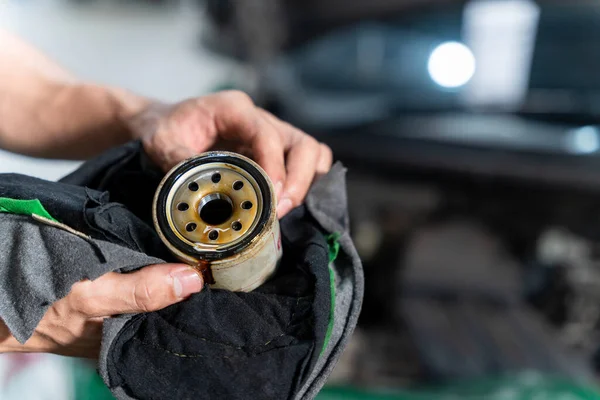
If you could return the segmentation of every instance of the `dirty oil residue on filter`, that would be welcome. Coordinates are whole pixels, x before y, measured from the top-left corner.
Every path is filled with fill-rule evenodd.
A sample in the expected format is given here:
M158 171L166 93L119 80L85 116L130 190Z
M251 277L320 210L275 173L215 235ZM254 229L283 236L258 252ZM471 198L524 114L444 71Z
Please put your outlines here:
M271 181L263 170L253 161L236 153L224 152L209 152L184 161L172 169L164 178L158 188L154 199L153 214L155 227L162 240L177 258L197 268L212 287L236 291L250 291L261 285L273 274L281 257L281 249L279 225L276 215L276 201Z

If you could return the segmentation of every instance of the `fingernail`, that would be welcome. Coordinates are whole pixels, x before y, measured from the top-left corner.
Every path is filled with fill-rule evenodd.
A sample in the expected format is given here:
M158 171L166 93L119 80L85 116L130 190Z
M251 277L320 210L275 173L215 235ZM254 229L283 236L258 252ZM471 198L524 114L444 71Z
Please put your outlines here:
M279 199L281 192L283 188L283 183L280 181L275 184L275 194L277 199Z
M290 199L286 198L279 203L277 210L278 216L281 217L291 210L292 206L292 202Z
M194 293L200 292L204 285L201 275L190 267L187 267L174 271L170 274L173 280L174 294L179 298L184 298Z

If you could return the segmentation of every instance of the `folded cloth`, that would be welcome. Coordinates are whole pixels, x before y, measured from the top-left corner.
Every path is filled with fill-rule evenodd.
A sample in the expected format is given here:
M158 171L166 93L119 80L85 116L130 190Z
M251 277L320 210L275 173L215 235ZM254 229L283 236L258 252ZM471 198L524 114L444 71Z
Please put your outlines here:
M192 399L215 398L248 399L294 399L313 398L324 383L355 327L361 303L363 286L361 265L349 235L343 166L338 164L314 185L304 206L297 208L281 221L284 257L275 276L252 293L237 293L207 288L183 302L157 312L109 318L105 323L99 367L105 382L118 399ZM73 283L84 278L92 279L108 271L128 271L159 262L174 260L153 230L151 218L151 199L163 174L149 162L138 141L132 142L90 161L57 184L18 175L0 175L0 197L28 200L38 199L45 209L62 224L81 232L79 236L67 229L22 215L0 214L0 244L10 248L0 258L0 315L21 342L27 339L49 305L66 294ZM326 237L333 233L339 237L340 251L331 263Z

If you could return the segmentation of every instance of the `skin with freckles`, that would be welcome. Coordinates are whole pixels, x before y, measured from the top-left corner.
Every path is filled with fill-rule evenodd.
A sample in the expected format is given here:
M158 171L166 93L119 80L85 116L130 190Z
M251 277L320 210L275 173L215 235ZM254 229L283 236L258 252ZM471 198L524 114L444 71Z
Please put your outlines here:
M315 178L329 171L332 163L332 154L329 148L305 133L255 105L249 96L239 91L227 91L185 100L175 104L165 104L116 88L80 81L37 50L0 28L0 148L35 157L71 159L85 159L132 140L142 140L145 151L165 172L182 160L206 151L218 149L234 151L250 157L260 164L274 182L280 218L302 202ZM148 267L130 274L108 274L93 281L76 282L68 296L52 305L28 342L20 345L0 320L0 351L49 352L74 356L97 357L102 323L106 317L127 312L153 311L177 302L202 289L202 280L195 271L185 265L164 264Z

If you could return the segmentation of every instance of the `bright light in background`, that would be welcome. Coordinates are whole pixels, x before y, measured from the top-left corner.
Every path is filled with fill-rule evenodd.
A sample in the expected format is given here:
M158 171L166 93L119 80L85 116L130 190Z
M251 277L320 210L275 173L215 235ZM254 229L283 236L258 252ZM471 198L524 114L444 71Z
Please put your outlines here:
M526 97L529 86L529 75L533 58L540 13L540 7L535 0L472 0L465 5L463 13L463 22L461 36L468 47L473 53L477 63L477 69L466 90L461 91L462 100L468 105L478 108L490 107L509 111L518 110Z
M567 138L567 145L570 152L581 154L587 154L597 152L600 148L600 139L599 130L593 126L583 126L585 127L578 128L570 132Z
M442 87L451 88L455 88L465 85L474 76L476 65L475 57L468 47L458 42L447 42L440 45L433 50L428 61L428 71L433 81Z

